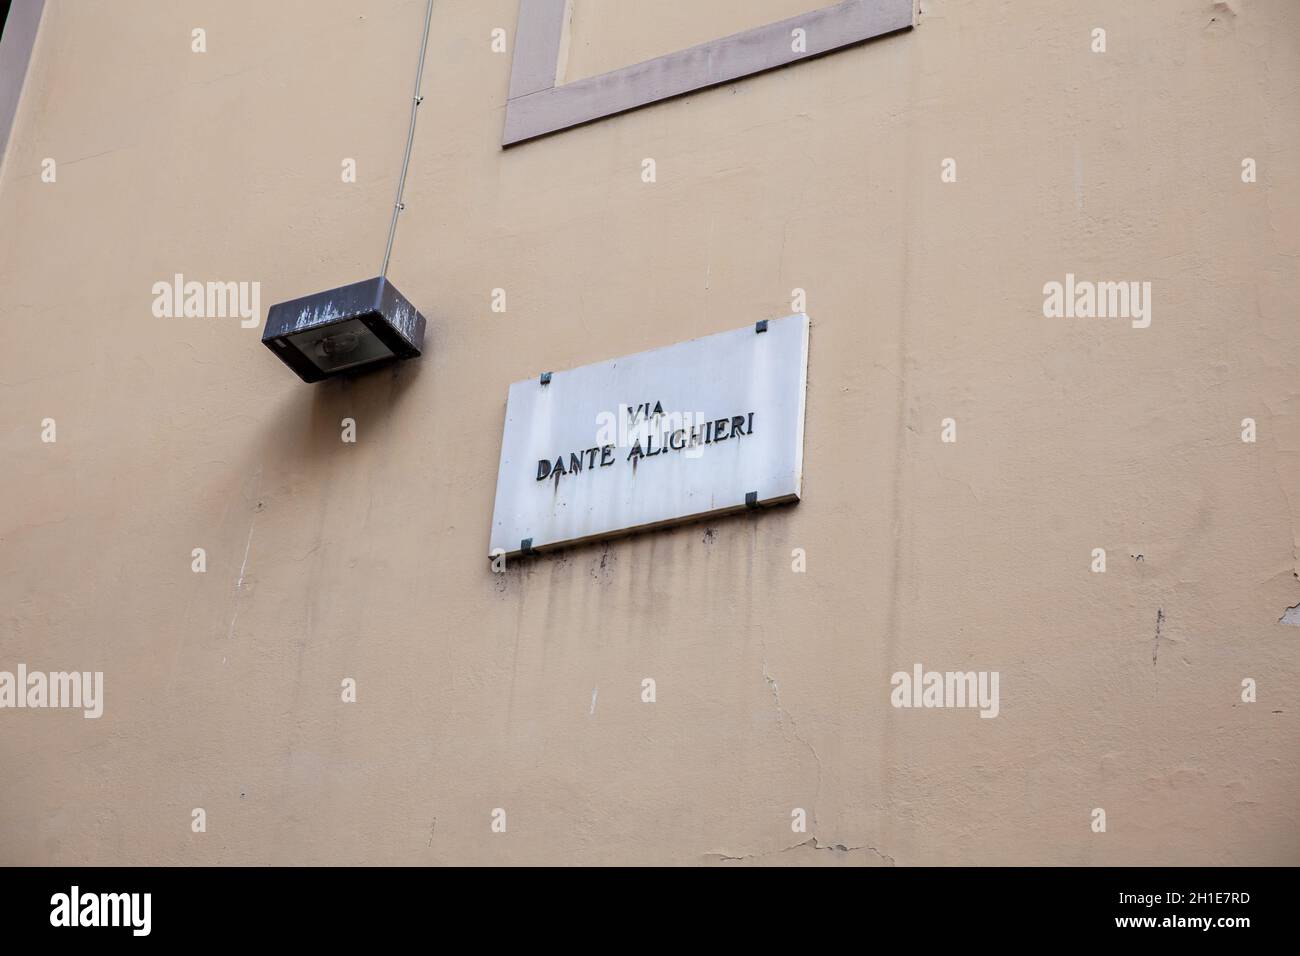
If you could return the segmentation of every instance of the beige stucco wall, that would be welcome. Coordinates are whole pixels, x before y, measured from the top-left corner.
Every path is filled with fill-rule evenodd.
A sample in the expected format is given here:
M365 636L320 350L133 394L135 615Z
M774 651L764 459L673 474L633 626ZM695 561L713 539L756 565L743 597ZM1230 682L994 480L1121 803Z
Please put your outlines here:
M104 717L61 710L0 710L0 863L711 863L735 856L764 862L902 864L1300 864L1300 630L1278 620L1299 598L1300 6L1290 0L994 3L923 0L914 31L502 151L510 56L490 51L492 28L513 32L517 0L437 0L406 202L390 276L431 320L423 359L349 382L304 386L235 319L155 319L150 286L169 277L261 282L261 306L377 273L404 139L422 2L361 0L196 3L49 0L0 185L0 668L104 671ZM573 549L491 573L485 558L508 383L786 314L798 286L812 320L803 501L795 506ZM890 707L890 674L924 667L1000 672L1000 715ZM1044 318L1042 287L1065 276L1153 283L1153 321ZM600 63L668 52L599 21ZM190 53L190 29L207 29L208 53ZM357 158L359 182L341 183L342 158ZM341 418L356 418L357 444L340 442ZM1258 183L1241 183L1242 158L1258 161ZM807 809L808 833L791 832L791 809ZM1242 679L1258 681L1258 703L1241 703ZM42 158L58 160L57 183L41 182ZM940 182L943 158L957 159L958 182ZM207 549L208 573L191 573L194 547ZM1096 26L1107 29L1108 52L1089 52ZM1244 417L1257 419L1258 442L1239 440ZM357 703L340 701L342 678L357 680ZM490 832L495 807L508 811L507 833ZM194 807L207 810L207 833L190 831ZM41 442L42 419L57 420L57 443ZM1107 549L1107 573L1089 571L1096 547ZM642 678L656 679L657 702L641 702ZM507 289L507 313L489 310L496 287ZM957 443L939 441L946 417L957 420ZM791 572L793 548L806 549L807 573Z

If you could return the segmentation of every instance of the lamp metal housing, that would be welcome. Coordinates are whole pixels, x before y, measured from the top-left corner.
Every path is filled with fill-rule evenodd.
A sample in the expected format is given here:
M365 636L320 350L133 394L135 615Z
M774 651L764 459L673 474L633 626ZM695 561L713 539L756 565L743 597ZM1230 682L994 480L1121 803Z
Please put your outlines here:
M261 341L305 382L310 383L421 355L427 321L390 281L382 276L271 305Z

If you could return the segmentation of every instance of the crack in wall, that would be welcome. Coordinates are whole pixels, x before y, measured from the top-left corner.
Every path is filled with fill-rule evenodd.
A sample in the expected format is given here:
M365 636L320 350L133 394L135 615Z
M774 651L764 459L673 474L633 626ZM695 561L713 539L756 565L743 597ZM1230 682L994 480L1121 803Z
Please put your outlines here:
M243 589L248 561L251 550L251 541L254 533L257 515L263 508L263 503L258 499L262 470L260 464L254 477L253 499L257 502L253 510L244 554L234 592L232 616L227 635L227 642L233 638L240 607L240 599ZM224 656L222 663L227 663Z
M817 828L817 809L820 799L823 777L823 764L815 748L798 730L794 716L783 707L780 697L778 681L769 673L766 658L762 662L762 675L765 682L772 692L778 715L778 725L785 739L785 717L789 718L791 736L806 747L814 758L817 768L817 779L812 810L812 828L814 841Z

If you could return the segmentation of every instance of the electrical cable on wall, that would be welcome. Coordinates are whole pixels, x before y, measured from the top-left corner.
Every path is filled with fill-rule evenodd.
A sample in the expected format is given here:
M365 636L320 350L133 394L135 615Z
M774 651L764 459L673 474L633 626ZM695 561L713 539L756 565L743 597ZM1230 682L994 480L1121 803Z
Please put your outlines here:
M398 183L392 216L380 273L380 278L385 278L391 255L399 215L404 208L404 187L409 166L418 111L422 101L421 86L431 20L433 0L428 0L417 66L410 118L404 156Z

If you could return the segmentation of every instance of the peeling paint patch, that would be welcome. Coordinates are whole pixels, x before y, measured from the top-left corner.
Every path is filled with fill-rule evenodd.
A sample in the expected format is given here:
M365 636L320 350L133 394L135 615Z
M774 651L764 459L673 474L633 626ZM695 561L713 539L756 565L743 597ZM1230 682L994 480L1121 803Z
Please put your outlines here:
M1204 29L1211 34L1222 34L1230 32L1233 26L1233 22L1238 15L1232 4L1226 0L1222 0L1211 5L1209 19Z
M850 854L859 851L872 854L880 860L884 866L897 866L893 857L868 844L852 845L841 843L824 844L815 836L801 842L772 851L740 855L734 855L718 852L706 854L706 857L714 858L724 863L755 861L774 856L804 849L819 851L828 851L838 856Z
M1300 602L1298 604L1287 608L1278 623L1296 626L1300 626Z
M1155 638L1153 646L1153 667L1157 665L1158 653L1162 632L1162 628L1165 618L1162 607L1157 614L1155 634Z

